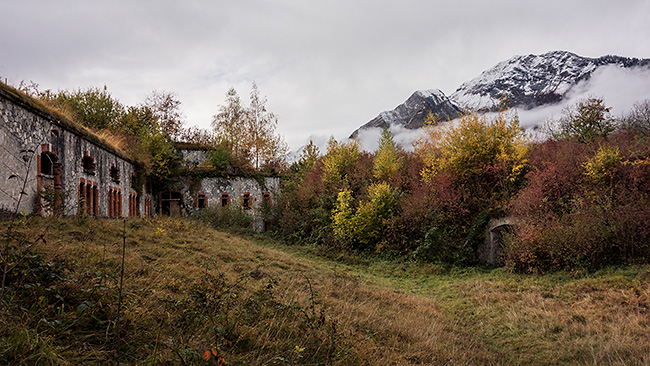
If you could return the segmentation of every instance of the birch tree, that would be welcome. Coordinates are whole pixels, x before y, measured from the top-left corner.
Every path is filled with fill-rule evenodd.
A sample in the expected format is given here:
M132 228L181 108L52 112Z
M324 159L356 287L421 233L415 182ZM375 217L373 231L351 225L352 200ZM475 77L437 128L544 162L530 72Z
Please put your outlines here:
M254 82L250 95L250 103L248 107L243 106L240 98L235 89L231 87L226 96L226 104L220 107L219 113L213 117L213 126L219 142L231 146L231 150L234 155L243 159L257 169L261 168L265 165L282 159L288 148L281 136L276 135L277 117L266 109L266 98L260 96L257 86Z

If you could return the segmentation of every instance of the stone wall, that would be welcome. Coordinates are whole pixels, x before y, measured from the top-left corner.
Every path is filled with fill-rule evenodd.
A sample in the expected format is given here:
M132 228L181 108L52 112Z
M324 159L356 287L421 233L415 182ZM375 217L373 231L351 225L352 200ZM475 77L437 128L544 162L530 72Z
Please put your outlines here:
M51 140L52 129L51 124L47 117L30 112L13 103L10 99L5 98L0 93L0 208L12 210L18 205L21 212L31 213L34 207L37 188L37 156L41 151L41 146Z
M51 186L62 198L60 214L68 215L82 213L94 216L132 216L150 211L151 194L138 196L132 184L136 170L134 162L83 128L50 113L36 102L4 85L0 85L0 144L1 148L0 181L0 209L14 210L20 197L19 208L20 212L48 214L43 208L44 204L38 193Z
M240 208L253 217L253 231L265 231L265 219L262 210L264 200L270 205L276 203L280 196L280 177L264 177L259 179L240 177L208 177L193 182L186 178L177 185L175 190L181 193L183 207L188 214L199 210L203 207L215 207L227 205L232 208ZM267 221L266 229L270 228Z
M188 168L192 168L196 167L206 160L208 159L208 153L206 149L196 148L182 148L178 150L180 150L182 157L182 163L184 167Z

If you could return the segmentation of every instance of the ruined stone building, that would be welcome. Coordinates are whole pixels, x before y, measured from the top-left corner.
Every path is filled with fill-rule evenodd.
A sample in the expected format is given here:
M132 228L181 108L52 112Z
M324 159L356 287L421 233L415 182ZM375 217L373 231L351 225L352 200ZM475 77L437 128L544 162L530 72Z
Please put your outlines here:
M187 177L183 177L175 184L171 185L171 190L162 193L160 204L160 214L166 214L183 213L181 205L185 205L186 211L199 210L205 207L220 207L241 208L253 217L253 229L257 231L266 231L270 229L270 221L266 219L262 213L264 205L270 206L280 194L280 178L276 176L261 176L256 178L237 176L208 176L200 178ZM184 168L189 170L198 169L209 157L209 150L204 147L187 144L179 144L178 149L181 154Z
M279 178L208 177L200 179L185 177L160 192L151 192L144 179L137 179L138 163L88 130L32 98L0 82L0 210L48 215L54 212L64 215L84 214L89 216L114 217L165 215L184 215L209 206L241 207L254 217L254 229L260 231L269 228L260 213L263 202L270 204L279 193ZM197 148L180 149L183 156L183 162L190 168L208 158L207 149Z
M152 196L141 187L134 186L137 163L86 129L31 98L5 85L0 83L0 150L3 158L0 164L0 209L13 211L19 205L18 210L27 213L49 214L52 209L58 210L60 214L69 215L82 213L90 216L121 217L152 214ZM59 202L45 202L48 197Z

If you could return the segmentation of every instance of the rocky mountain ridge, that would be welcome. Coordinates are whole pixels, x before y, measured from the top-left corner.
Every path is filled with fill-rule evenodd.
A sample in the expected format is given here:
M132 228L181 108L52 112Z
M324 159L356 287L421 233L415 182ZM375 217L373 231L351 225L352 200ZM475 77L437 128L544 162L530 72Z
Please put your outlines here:
M542 106L556 104L564 100L571 91L582 82L588 81L595 71L602 67L613 66L624 68L646 68L650 71L650 60L609 55L596 58L583 57L567 51L554 51L539 55L515 56L499 63L473 79L464 83L449 97L438 89L416 91L402 104L390 111L384 111L352 133L351 138L356 137L360 130L372 128L398 125L410 129L418 129L422 126L429 112L433 113L439 121L447 121L458 117L463 111L495 111L504 106L526 110Z
M462 112L458 104L453 102L439 89L432 89L428 90L420 90L415 92L402 104L390 111L384 111L360 128L383 128L398 124L410 129L415 129L420 128L424 124L429 112L433 113L436 118L440 120L451 120L460 116ZM355 138L360 130L355 130L350 138Z

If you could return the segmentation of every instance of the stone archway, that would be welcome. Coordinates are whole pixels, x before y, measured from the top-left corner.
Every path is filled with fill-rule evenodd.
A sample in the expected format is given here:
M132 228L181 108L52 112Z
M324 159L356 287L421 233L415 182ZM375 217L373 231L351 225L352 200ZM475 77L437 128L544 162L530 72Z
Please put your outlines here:
M43 216L48 216L53 214L57 215L61 214L62 206L62 182L61 178L62 170L61 164L55 151L49 144L41 145L41 152L37 159L37 167L38 171L37 178L37 187L38 191L37 202L37 213Z
M481 263L491 265L501 265L503 262L501 257L501 253L503 248L504 235L512 232L515 221L514 218L506 217L507 218L491 219L489 220L485 233L485 238L482 244L478 248L478 258Z

